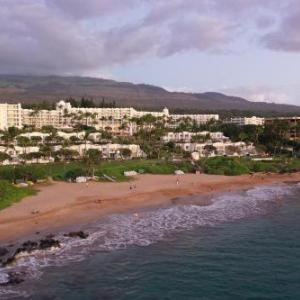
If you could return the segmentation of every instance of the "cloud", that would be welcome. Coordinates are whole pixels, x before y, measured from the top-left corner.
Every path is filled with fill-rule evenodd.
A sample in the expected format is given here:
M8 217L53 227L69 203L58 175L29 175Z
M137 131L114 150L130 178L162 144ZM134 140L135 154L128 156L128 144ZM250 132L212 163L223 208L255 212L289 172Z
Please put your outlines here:
M257 102L280 103L291 103L291 98L287 91L291 88L290 87L274 86L240 86L242 87L227 88L223 88L218 91L230 95L235 95L246 99L252 101Z
M177 21L169 25L169 35L167 41L161 45L157 52L162 56L168 56L172 55L176 53L183 52L191 50L206 51L217 51L223 48L227 44L231 41L230 30L230 25L225 23L219 22L213 19L203 18L199 19L194 19L181 21Z
M289 14L283 19L278 27L273 31L266 34L262 37L262 41L265 46L273 50L276 50L292 52L300 52L300 30L299 32L300 24L300 8L295 9L297 10Z
M133 7L137 2L136 0L62 0L46 0L46 5L50 8L55 8L62 13L75 19L82 19L100 17L105 17L121 13L123 13Z
M165 57L189 51L225 53L233 47L235 41L246 36L256 36L259 40L263 34L263 45L269 48L277 50L298 51L300 42L299 34L296 29L300 26L298 13L291 14L290 6L295 0L280 1L276 0L228 0L224 1L214 0L175 0L169 1L159 0L0 0L0 73L7 73L74 74L93 73L120 64L124 64L149 57ZM278 23L282 24L274 32L274 26ZM285 12L281 17L280 10ZM287 32L292 33L288 37Z

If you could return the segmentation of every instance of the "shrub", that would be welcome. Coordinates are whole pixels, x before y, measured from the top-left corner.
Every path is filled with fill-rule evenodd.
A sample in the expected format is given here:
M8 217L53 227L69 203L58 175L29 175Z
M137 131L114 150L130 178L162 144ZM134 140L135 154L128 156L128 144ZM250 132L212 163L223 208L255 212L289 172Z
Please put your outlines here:
M65 179L70 180L68 179L74 180L78 177L80 176L84 176L85 174L85 170L81 168L73 168L75 169L71 169L66 172L64 176Z
M215 157L217 158L211 158L204 160L200 163L202 168L205 172L209 174L224 175L232 176L245 174L250 172L250 171L246 164L241 160L237 158Z

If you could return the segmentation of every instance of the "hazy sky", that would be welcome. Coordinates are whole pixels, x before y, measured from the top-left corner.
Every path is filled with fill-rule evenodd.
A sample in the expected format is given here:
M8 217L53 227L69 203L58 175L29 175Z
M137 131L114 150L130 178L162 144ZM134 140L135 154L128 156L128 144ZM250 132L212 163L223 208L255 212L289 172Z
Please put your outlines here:
M300 0L0 0L0 73L88 75L126 81L155 84L171 90L203 92L201 91L218 91L246 97L250 100L300 104Z

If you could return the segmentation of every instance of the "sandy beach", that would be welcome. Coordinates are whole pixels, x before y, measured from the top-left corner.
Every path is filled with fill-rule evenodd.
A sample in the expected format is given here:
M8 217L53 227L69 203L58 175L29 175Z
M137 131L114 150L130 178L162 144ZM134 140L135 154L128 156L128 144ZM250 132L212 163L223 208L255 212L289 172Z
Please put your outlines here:
M6 209L0 211L0 243L6 243L34 234L43 234L94 221L105 215L113 213L119 213L151 206L168 205L174 198L193 195L207 195L219 192L224 192L247 188L259 185L266 185L289 181L300 181L300 173L293 174L258 174L233 177L198 174L186 174L182 176L168 175L139 175L134 181L119 183L98 183L80 184L60 182L35 186L38 191L37 195L28 197Z

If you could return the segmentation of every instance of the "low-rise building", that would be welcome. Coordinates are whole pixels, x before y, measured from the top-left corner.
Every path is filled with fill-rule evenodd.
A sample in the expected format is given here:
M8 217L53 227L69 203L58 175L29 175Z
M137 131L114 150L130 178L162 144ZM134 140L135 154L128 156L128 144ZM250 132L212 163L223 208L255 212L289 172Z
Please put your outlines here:
M257 153L254 144L248 144L244 142L234 142L228 141L226 142L204 143L177 143L176 145L186 152L193 153L197 152L199 155L199 157L214 156L218 155L219 156L239 156L256 155Z
M207 131L195 132L181 131L183 132L169 132L164 136L162 137L162 141L166 143L168 142L172 142L179 143L179 142L188 143L192 141L194 139L196 140L197 138L203 140L203 141L207 140L218 141L226 141L230 139L221 132L211 132Z
M129 149L130 151L130 158L138 158L145 157L145 153L141 150L140 146L135 144L116 144L112 143L104 144L98 144L86 143L84 144L72 145L67 148L68 149L73 150L78 152L81 157L85 155L86 151L90 149L96 149L100 151L101 151L103 159L104 158L109 159L109 158L113 159L122 158L122 150L125 149ZM59 150L58 147L57 150Z

